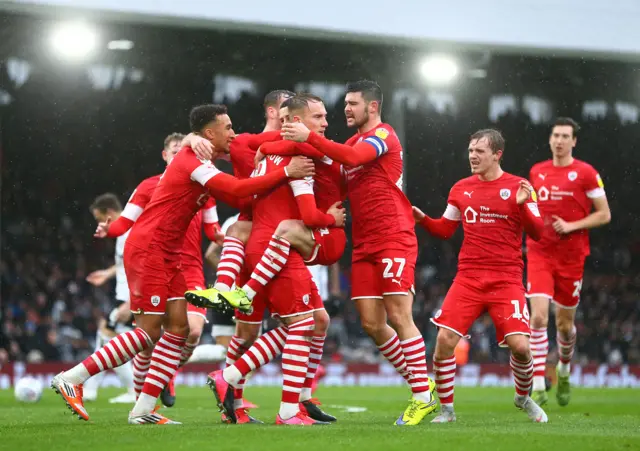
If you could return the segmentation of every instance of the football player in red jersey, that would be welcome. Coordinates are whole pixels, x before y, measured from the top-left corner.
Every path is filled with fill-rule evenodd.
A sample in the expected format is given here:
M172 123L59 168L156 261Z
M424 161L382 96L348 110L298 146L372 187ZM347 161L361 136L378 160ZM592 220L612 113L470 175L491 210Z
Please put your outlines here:
M313 162L301 158L293 159L289 165L262 177L241 180L221 172L208 160L200 160L190 147L183 147L173 159L162 176L149 203L132 228L125 251L124 260L131 293L131 308L134 313L137 327L132 331L119 335L75 367L54 377L52 385L73 411L85 420L89 418L82 401L82 383L92 375L120 365L155 344L142 392L129 416L129 424L171 424L175 422L154 411L159 394L178 368L188 332L185 294L186 284L180 269L180 254L186 231L193 217L211 195L226 198L243 198L268 191L289 178L302 178L314 174ZM210 140L216 151L216 157L226 154L235 135L225 105L203 105L194 108L190 115L191 130Z
M547 422L547 415L529 396L533 374L533 365L529 341L529 316L522 283L523 261L521 248L523 229L532 239L539 239L542 233L543 223L537 207L535 192L528 181L503 171L500 164L504 148L504 140L499 131L489 129L478 131L471 136L469 146L469 161L473 175L458 182L451 189L446 210L440 219L431 219L414 206L414 219L431 234L442 239L449 239L462 221L464 237L458 260L458 272L441 308L431 320L438 328L434 360L437 390L442 412L431 422L438 423L456 421L453 405L454 385L456 366L454 351L461 338L465 337L473 322L488 310L496 329L499 345L511 349L510 365L514 375L516 393L514 400L516 407L526 411L532 422Z
M260 263L251 275L243 274L241 280L248 282L233 292L221 292L221 296L241 296L254 300L252 314L236 313L237 329L237 341L243 340L244 349L248 348L257 338L266 307L264 296L257 296L286 266L289 250L293 248L304 257L306 264L332 264L342 256L346 240L342 227L344 223L344 209L339 207L341 200L341 167L325 157L323 161L316 161L316 175L312 182L314 195L296 195L300 220L289 218L280 211L273 211L281 221L269 223L275 230L272 239L285 254L279 254L276 262L269 257L277 251L270 247L266 249ZM312 356L300 399L300 408L307 416L319 421L336 421L335 417L327 414L312 400L311 392L316 370L322 355L324 342L330 318L320 303L313 312L314 323L314 335L312 341ZM300 94L283 102L280 112L283 121L303 121L310 129L322 134L328 125L326 121L326 110L321 98L308 94ZM262 148L272 144L280 148L273 148L274 153L290 156L298 153L295 148L302 145L281 141L263 144ZM234 393L235 398L241 402L243 385L241 381ZM210 289L193 295L204 296L216 296L215 290ZM237 403L236 412L237 422L242 422L244 416ZM244 353L243 349L234 349L235 359L227 359L231 363ZM274 355L260 364L263 365L281 353L281 349L276 349ZM270 198L271 202L278 204L278 198ZM269 210L263 210L263 215L269 215ZM285 200L290 198L286 192ZM259 167L263 167L264 163L260 162ZM263 224L267 218L261 218Z
M316 338L315 321L316 312L321 311L326 317L320 296L300 253L291 249L291 243L275 233L284 220L302 220L308 227L339 226L343 224L344 212L340 208L329 209L329 214L317 210L312 179L290 181L290 189L284 186L275 189L266 195L259 196L253 206L253 227L247 247L247 264L262 288L268 278L271 282L264 288L264 299L256 298L253 314L258 314L255 318L237 313L238 321L257 322L261 321L264 309L257 307L264 302L272 313L281 319L284 325L267 333L260 338L232 365L210 375L209 382L227 416L233 419L235 407L232 401L236 392L229 389L229 384L238 387L247 374L282 353L284 386L280 410L276 420L277 424L300 425L327 424L312 418L300 410L300 397L303 386L308 380L310 388L315 375L309 368L309 355L315 344L311 341ZM308 123L322 133L326 127L326 111L320 99L307 95L292 98L289 107L292 114L303 112ZM291 157L273 155L261 161L253 175L267 174L286 164Z
M181 254L181 270L189 289L202 289L205 285L204 280L201 241L203 225L206 236L212 241L221 239L216 206L214 198L209 198L191 222L187 231ZM98 224L95 236L99 238L120 236L130 230L150 200L161 176L160 174L143 180L135 189L126 205L122 215L115 221L111 222L109 217L106 222ZM189 334L181 357L180 368L187 362L199 342L206 319L207 309L198 307L188 304L187 308L189 327ZM134 378L134 385L137 397L140 393L150 364L151 348L138 354L133 358ZM162 158L168 165L180 149L185 135L174 132L165 138ZM163 405L171 408L175 403L175 396L174 379L172 378L163 391L161 396Z
M537 242L527 239L527 292L531 305L531 339L534 362L533 398L541 405L547 402L548 398L545 388L545 374L548 349L547 327L550 301L554 302L557 333L556 339L559 358L557 369L558 380L556 398L560 406L566 406L570 399L570 364L576 340L575 315L580 298L585 258L590 254L588 230L607 224L612 219L603 183L597 171L587 163L574 158L572 154L577 142L578 124L570 118L558 118L553 125L549 141L553 159L534 164L530 172L530 181L538 193L540 210L545 222L545 227L542 239Z
M433 391L435 383L428 377L424 340L413 320L412 309L414 290L414 271L418 251L411 205L402 190L403 182L402 147L393 128L381 120L382 92L376 82L365 80L348 84L345 100L345 113L348 127L357 128L357 133L344 144L333 142L310 130L302 123L283 124L283 137L288 140L308 143L328 157L346 166L347 194L351 206L353 247L352 268L352 297L359 311L363 328L372 338L382 353L410 385L413 395L408 407L395 423L399 425L415 425L435 409L437 404Z

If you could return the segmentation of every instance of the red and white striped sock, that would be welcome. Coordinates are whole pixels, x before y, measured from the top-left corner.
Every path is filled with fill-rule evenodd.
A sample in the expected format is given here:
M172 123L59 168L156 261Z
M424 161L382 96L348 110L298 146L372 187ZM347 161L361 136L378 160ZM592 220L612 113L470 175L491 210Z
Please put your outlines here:
M156 345L151 356L151 364L148 372L140 395L131 413L134 417L150 413L155 407L157 399L162 391L177 371L185 342L187 337L176 335L165 331Z
M251 299L265 287L284 267L288 260L291 244L284 238L273 235L260 261L256 266L249 281L244 285L243 289L247 294L247 296Z
M400 342L411 377L409 381L414 398L424 402L431 402L431 394L429 390L428 371L426 357L426 350L423 337L420 335Z
M433 361L434 365L436 388L438 396L441 406L448 406L453 407L456 366L456 360L454 356L452 356L446 359L439 360L434 357Z
M407 363L397 334L394 332L393 336L385 343L377 347L381 353L394 367L399 374L409 383L410 375L411 375L407 368Z
M151 363L151 350L147 350L137 354L132 361L133 373L133 378L134 388L136 396L136 401L139 396L142 390L143 385Z
M570 375L570 363L574 354L577 332L575 326L573 326L570 337L563 337L558 331L556 338L559 358L558 367L558 375L565 377Z
M279 414L282 419L286 420L296 415L299 411L299 403L301 390L307 374L308 368L310 349L314 326L314 319L311 317L293 324L289 325L287 337L282 356L283 389Z
M321 335L315 335L312 337L310 350L308 367L305 380L301 391L300 402L312 399L312 389L317 370L322 358L324 345L326 334Z
M72 384L82 384L90 377L100 372L117 367L133 359L135 355L152 346L153 342L145 331L139 328L118 335L110 340L101 348L96 351L79 364L64 373L63 378Z
M238 337L239 336L234 335L231 340L227 349L226 362L226 367L233 365L246 351L248 349L245 345L245 340ZM234 389L234 394L235 402L237 402L238 407L241 405L242 401L244 385L246 381L243 376L236 385Z
M198 343L185 343L181 356L180 360L179 367L180 368L186 364L189 360L193 353Z
M532 385L533 373L533 361L530 357L527 361L519 361L511 354L510 361L510 365L513 373L516 393L519 396L528 396Z
M540 329L532 329L531 330L530 344L534 367L533 380L533 391L546 390L545 376L546 370L546 362L549 348L547 330L546 328Z
M287 327L281 326L261 335L248 350L232 365L227 367L223 372L223 377L228 383L237 388L239 384L248 373L268 363L281 354L284 347L287 334Z
M244 264L245 253L244 248L244 243L236 238L227 235L224 240L220 260L217 269L215 288L224 291L229 291L235 283L240 272Z

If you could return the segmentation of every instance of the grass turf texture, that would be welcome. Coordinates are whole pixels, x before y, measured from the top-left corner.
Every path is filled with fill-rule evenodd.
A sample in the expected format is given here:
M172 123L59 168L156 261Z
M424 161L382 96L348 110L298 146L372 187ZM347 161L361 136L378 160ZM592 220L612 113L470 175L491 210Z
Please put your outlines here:
M399 427L392 424L407 405L409 392L401 388L337 387L321 387L318 392L326 410L338 416L338 424L325 427L277 427L273 425L279 404L280 391L275 388L248 387L247 397L261 407L251 413L267 425L221 425L212 394L207 388L188 388L178 386L176 407L161 410L166 416L186 424L175 426L131 426L127 424L127 414L132 405L108 405L108 399L121 392L113 389L103 389L97 402L86 404L92 420L88 423L73 417L60 398L50 389L46 389L42 400L36 404L21 404L14 400L12 391L0 391L0 449L22 451L39 450L83 450L87 451L164 450L170 451L202 449L235 450L276 450L297 449L326 451L331 448L366 450L416 449L531 450L640 450L640 390L624 389L574 389L571 404L563 409L557 405L553 389L546 407L550 424L534 424L520 411L513 406L513 390L501 388L456 388L457 423L436 425L430 423L431 415L418 427ZM351 412L330 405L365 407L365 412Z

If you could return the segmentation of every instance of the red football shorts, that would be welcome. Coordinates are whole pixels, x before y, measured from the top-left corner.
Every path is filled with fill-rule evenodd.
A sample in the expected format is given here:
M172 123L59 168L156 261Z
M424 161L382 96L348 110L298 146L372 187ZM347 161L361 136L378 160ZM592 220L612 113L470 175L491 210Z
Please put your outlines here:
M183 299L186 285L178 260L166 259L163 254L139 248L131 244L125 247L123 259L130 292L130 309L135 314L151 314L160 315L165 313L166 303L173 300Z
M186 285L186 290L201 290L206 288L202 266L185 265L183 262L182 267L182 272ZM187 313L190 314L202 316L208 324L207 315L207 308L200 308L188 303L187 306Z
M463 337L467 335L469 329L477 318L487 311L491 317L496 329L496 336L500 346L505 347L505 338L510 335L517 334L530 335L529 313L524 294L524 288L518 279L495 281L496 272L487 272L484 274L480 273L473 276L457 275L445 298L441 308L431 320L436 326L448 329Z
M546 297L554 302L558 307L570 309L576 308L580 301L585 257L581 256L573 259L557 259L538 252L529 252L527 260L527 297Z
M344 252L346 244L346 234L343 228L336 227L331 228L315 229L311 231L315 244L316 242L311 258L305 262L310 266L317 265L330 266L338 261L342 256Z
M296 316L312 312L319 308L323 308L323 304L310 272L306 267L302 258L297 252L291 252L287 263L280 273L266 286L263 293L266 300L266 306L273 316L283 318ZM248 269L252 271L262 258L262 253L248 253L245 260ZM256 321L256 306L251 316L252 322ZM245 321L245 317L235 317L240 321Z
M352 288L351 299L357 299L370 298L381 299L386 295L390 295L414 293L414 283L415 267L418 251L417 242L414 234L412 243L410 240L404 245L390 238L389 243L375 246L365 245L353 249L351 279Z

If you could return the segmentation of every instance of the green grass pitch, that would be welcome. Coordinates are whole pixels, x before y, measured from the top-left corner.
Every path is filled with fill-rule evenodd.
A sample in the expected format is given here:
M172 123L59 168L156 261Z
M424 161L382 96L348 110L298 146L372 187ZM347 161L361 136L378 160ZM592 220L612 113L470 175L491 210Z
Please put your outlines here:
M397 427L392 424L403 410L410 393L401 388L340 387L321 387L317 393L327 411L340 418L337 424L326 427L295 428L273 426L281 392L275 388L248 387L247 398L261 406L251 413L268 424L262 425L223 425L214 406L213 396L207 388L188 388L178 386L176 407L161 410L171 418L184 423L180 426L131 426L127 424L127 415L130 405L109 405L106 399L120 392L113 389L102 390L98 402L86 404L92 420L88 423L73 417L52 389L46 389L42 400L36 404L20 404L14 400L12 391L0 391L0 450L22 451L39 450L89 451L196 450L305 450L416 450L513 450L578 451L640 450L640 390L626 389L574 389L571 404L563 409L556 404L553 390L546 408L550 420L549 424L534 424L512 405L513 390L501 388L460 388L456 390L457 424L429 424L430 416L418 427Z

